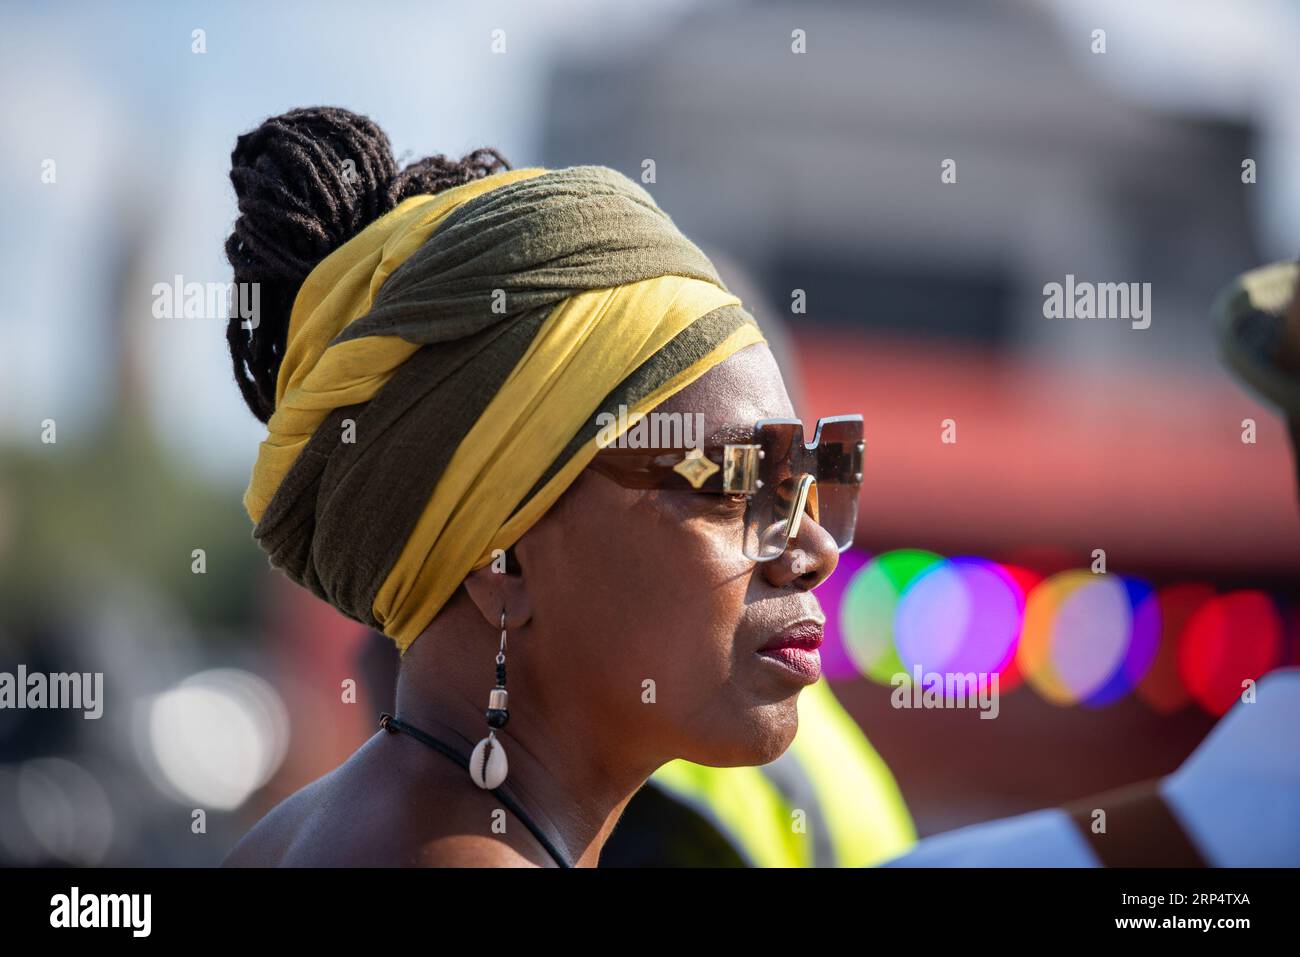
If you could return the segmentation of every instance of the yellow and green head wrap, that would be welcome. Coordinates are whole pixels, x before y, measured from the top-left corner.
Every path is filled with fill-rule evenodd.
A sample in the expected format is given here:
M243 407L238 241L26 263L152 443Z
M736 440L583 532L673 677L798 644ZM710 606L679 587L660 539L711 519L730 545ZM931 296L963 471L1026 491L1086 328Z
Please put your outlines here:
M707 257L681 234L645 191L614 170L589 165L554 171L533 168L500 173L440 193L409 198L329 255L308 275L294 301L275 403L245 497L255 536L275 565L346 614L385 632L404 653L470 573L516 542L552 505L596 453L599 413L646 412L743 347L764 341L753 319L725 287Z

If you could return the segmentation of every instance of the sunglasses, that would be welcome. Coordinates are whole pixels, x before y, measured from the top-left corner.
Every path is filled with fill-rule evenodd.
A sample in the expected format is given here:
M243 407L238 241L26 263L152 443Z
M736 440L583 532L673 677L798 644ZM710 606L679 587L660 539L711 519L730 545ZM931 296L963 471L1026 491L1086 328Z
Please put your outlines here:
M805 444L803 425L799 419L763 419L754 424L750 441L707 445L688 449L606 447L599 450L589 466L625 488L680 490L746 498L743 547L745 557L758 563L779 557L799 532L805 513L833 537L842 553L854 540L865 447L862 415L843 415L818 419L812 441Z

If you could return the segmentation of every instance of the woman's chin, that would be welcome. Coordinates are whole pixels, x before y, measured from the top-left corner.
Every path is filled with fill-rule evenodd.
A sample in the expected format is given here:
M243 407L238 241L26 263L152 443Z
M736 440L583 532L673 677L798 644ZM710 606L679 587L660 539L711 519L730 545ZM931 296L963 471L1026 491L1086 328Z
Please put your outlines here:
M714 740L705 753L684 756L688 761L714 767L731 767L764 765L776 760L789 748L798 730L798 716L796 699L792 697L788 702L781 702L756 707L745 715L745 722L723 741Z

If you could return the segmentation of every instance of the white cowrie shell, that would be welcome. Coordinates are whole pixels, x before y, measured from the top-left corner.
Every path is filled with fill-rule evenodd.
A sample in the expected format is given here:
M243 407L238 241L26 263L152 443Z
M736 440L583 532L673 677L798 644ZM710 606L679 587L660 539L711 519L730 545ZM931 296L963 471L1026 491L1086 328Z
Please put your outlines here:
M470 758L470 776L480 788L491 790L501 785L508 774L508 763L504 749L493 733L476 744Z

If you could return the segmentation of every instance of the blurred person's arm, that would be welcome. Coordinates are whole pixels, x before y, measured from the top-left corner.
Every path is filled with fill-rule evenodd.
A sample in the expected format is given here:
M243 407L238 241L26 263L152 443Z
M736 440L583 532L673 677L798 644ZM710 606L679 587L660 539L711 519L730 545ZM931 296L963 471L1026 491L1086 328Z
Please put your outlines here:
M1279 365L1284 369L1300 378L1300 294L1297 294L1292 300L1284 320L1278 353ZM1289 410L1292 418L1300 417L1300 410Z
M1255 268L1240 275L1222 291L1212 309L1221 358L1235 377L1280 410L1286 419L1296 466L1296 478L1300 492L1300 263L1280 262Z
M1067 808L1053 808L964 828L927 838L887 866L926 867L1093 867L1111 864L1122 866L1188 866L1189 852L1206 865L1217 867L1247 866L1294 867L1300 864L1300 741L1294 731L1300 724L1300 669L1288 668L1267 675L1258 682L1255 702L1238 702L1175 772L1157 781L1075 802Z
M1283 321L1278 353L1278 363L1280 367L1300 382L1300 290L1294 297ZM1300 408L1287 408L1283 410L1287 418L1296 470L1298 491L1300 488Z

